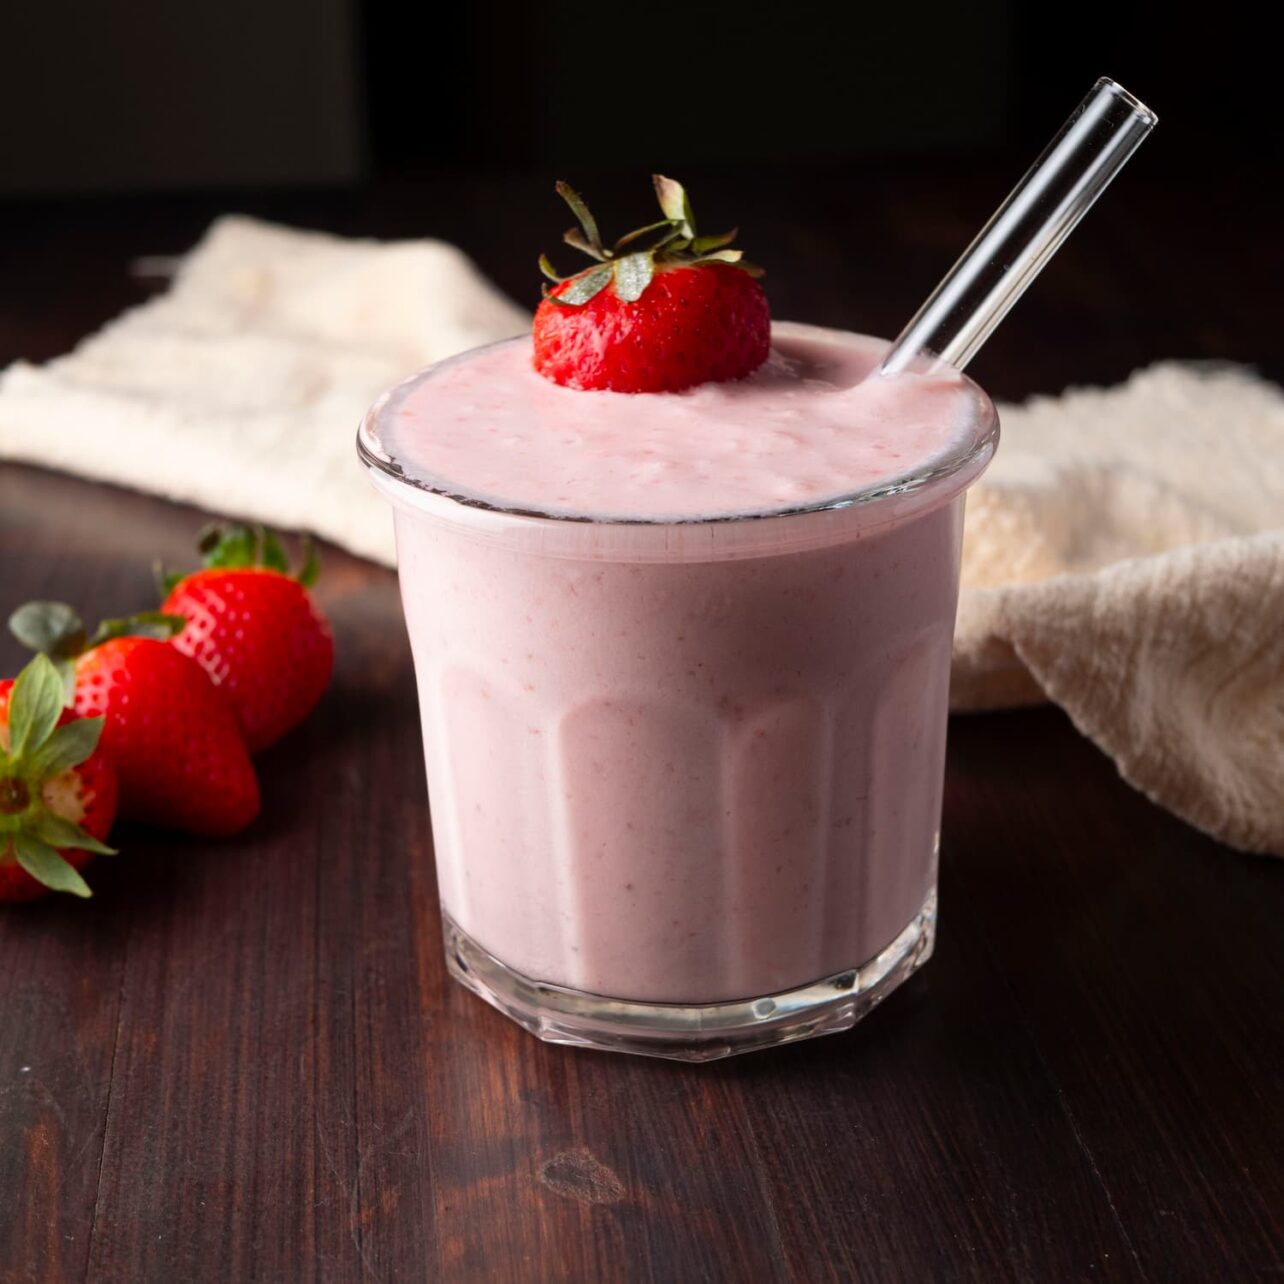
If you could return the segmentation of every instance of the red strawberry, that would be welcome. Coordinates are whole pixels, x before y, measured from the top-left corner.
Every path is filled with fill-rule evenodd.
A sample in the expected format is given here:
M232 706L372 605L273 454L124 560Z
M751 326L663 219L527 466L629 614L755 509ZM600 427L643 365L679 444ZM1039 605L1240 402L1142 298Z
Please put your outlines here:
M101 744L117 771L122 816L213 837L233 835L256 817L260 801L257 779L233 711L199 665L170 646L168 639L186 623L181 618L152 613L103 623L88 642L77 614L63 603L33 603L16 611L9 624L19 639L71 665L75 680L74 709L84 716L105 715Z
M64 707L65 686L62 678L47 656L36 656L15 680L0 681L0 902L29 901L59 890L83 897L92 894L79 873L97 854L110 854L114 850L104 844L117 810L117 776L104 751L97 747L103 720L82 718Z
M770 314L766 298L756 279L762 270L742 261L742 250L727 248L737 233L703 237L696 234L690 203L681 184L657 174L653 180L665 219L624 236L610 250L603 245L595 221L578 194L561 182L556 187L581 223L563 239L600 262L567 280L558 276L543 256L540 269L557 284L545 293L534 319L534 366L540 374L566 387L634 393L676 391L704 382L746 377L767 359L770 341Z
M225 532L213 530L202 540L206 569L165 584L170 590L161 611L186 618L188 626L173 639L172 646L196 660L226 695L237 716L250 752L256 752L274 743L306 717L321 698L333 669L334 649L331 629L307 590L316 578L316 560L310 553L297 578L290 575L284 553L275 537L257 528L234 527Z

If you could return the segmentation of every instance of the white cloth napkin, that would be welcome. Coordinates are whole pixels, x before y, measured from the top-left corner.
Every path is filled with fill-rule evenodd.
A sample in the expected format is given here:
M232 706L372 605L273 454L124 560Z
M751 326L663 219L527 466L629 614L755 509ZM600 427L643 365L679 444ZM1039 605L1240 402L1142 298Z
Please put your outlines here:
M1136 373L1119 388L1078 390L1001 409L1002 442L990 470L969 496L961 599L951 690L953 707L984 709L1051 698L1114 760L1124 778L1154 800L1234 846L1284 855L1284 393L1241 368L1164 364Z
M527 328L531 317L497 292L456 247L433 241L378 243L304 232L234 216L220 219L181 264L171 290L109 323L68 355L38 368L19 361L0 375L0 455L188 501L227 515L259 520L288 529L309 529L357 553L393 565L395 557L388 506L366 481L355 459L355 436L359 419L380 391L433 361Z
M1125 778L1158 802L1234 846L1284 854L1284 394L1241 369L1162 364L1113 389L1085 389L1000 409L1004 438L998 457L969 500L952 703L959 709L993 708L1052 699L1112 758ZM352 242L232 217L219 220L185 261L168 293L123 315L63 358L38 368L19 362L0 375L0 455L187 500L225 514L310 530L382 563L395 560L389 515L354 463L356 421L379 392L412 370L469 347L523 330L529 315L499 294L458 250L441 242Z

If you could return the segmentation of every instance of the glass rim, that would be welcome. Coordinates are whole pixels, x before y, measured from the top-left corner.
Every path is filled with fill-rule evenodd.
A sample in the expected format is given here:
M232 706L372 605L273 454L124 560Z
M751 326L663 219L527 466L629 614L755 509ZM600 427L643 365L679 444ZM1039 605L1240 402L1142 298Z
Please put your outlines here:
M959 370L957 374L976 394L981 413L975 431L969 433L960 448L933 458L929 464L851 491L797 505L708 515L615 516L607 514L582 514L532 508L484 499L408 474L395 459L381 450L374 430L382 412L397 391L428 376L434 370L488 349L519 341L524 336L514 336L463 351L433 363L394 385L379 397L361 419L355 439L359 461L378 478L385 493L402 486L421 496L428 496L458 507L522 521L554 522L588 526L655 528L696 528L781 519L860 508L924 491L949 478L979 470L994 453L999 435L999 420L996 406L983 388ZM860 338L871 338L856 332L789 322L773 322L773 328L783 325Z

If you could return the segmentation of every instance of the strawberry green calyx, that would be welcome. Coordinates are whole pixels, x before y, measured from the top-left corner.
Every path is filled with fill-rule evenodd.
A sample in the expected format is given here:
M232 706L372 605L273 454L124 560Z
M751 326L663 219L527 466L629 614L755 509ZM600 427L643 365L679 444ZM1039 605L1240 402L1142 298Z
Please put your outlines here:
M60 722L64 705L64 681L48 655L37 655L19 674L8 697L7 728L0 727L0 862L12 860L43 886L84 898L92 894L81 876L61 854L60 849L77 849L98 854L115 854L115 850L99 841L73 821L51 809L48 799L51 784L94 754L103 726L103 718L83 718Z
M562 288L556 292L543 285L543 296L559 305L573 307L586 304L610 284L623 302L633 302L640 298L658 270L670 267L727 264L758 278L764 270L743 260L743 251L730 247L739 229L718 235L698 236L689 198L681 183L661 175L653 175L653 184L664 218L626 234L608 248L602 241L596 222L579 194L563 182L556 183L556 190L575 215L580 225L565 232L564 242L598 261L596 265L569 277L560 277L545 254L539 257L540 272Z
M291 572L290 562L278 535L259 524L239 524L223 525L216 523L208 526L200 533L197 545L204 569L262 569L271 570L295 579L305 588L312 588L319 574L319 560L313 541L305 533L301 538L303 560L297 571ZM158 589L164 597L186 578L187 572L167 571L158 562L155 569Z
M33 601L21 606L11 614L8 622L11 633L24 645L48 658L63 683L65 705L71 705L74 688L73 663L78 656L110 639L127 636L139 636L165 641L177 635L186 625L185 617L152 611L102 621L91 636L76 610L65 602Z

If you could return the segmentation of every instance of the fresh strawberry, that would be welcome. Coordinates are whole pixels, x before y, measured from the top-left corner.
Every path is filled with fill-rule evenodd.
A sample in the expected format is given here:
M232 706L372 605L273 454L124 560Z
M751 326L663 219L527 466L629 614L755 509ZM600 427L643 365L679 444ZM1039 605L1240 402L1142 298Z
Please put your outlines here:
M31 603L14 613L9 626L22 641L52 656L74 679L73 708L84 716L104 715L101 745L117 770L121 816L215 838L240 831L254 819L260 806L258 783L234 712L198 664L172 647L167 640L186 625L182 618L153 613L104 622L90 639L73 609L61 603Z
M104 843L116 814L117 780L111 763L98 743L103 727L102 718L82 718L64 707L65 688L63 679L47 656L36 656L14 680L0 681L0 902L29 901L59 890L85 898L92 894L79 873L96 855L114 852Z
M324 692L332 672L334 655L332 631L308 590L316 579L317 563L311 551L297 576L292 576L284 553L275 537L259 528L233 527L225 531L213 529L201 540L206 568L181 578L172 576L162 581L169 590L161 611L186 618L188 626L173 639L172 646L196 660L226 695L236 714L251 753L276 742L310 713Z
M728 248L738 232L704 237L697 235L688 196L677 181L656 175L653 182L665 218L626 235L608 249L601 240L597 225L579 195L562 182L556 187L581 224L565 233L564 241L599 261L597 265L564 280L541 255L540 268L556 285L547 287L534 319L534 366L547 379L572 388L633 393L677 391L705 382L733 380L749 375L767 359L770 341L770 315L767 300L756 279L762 270L742 260L742 250Z

